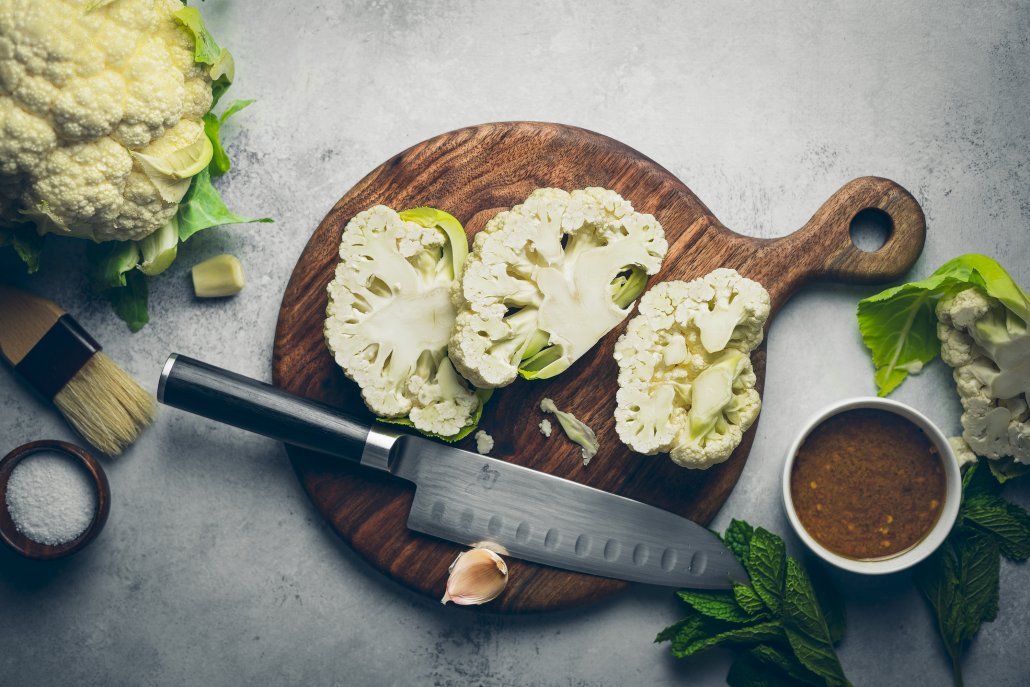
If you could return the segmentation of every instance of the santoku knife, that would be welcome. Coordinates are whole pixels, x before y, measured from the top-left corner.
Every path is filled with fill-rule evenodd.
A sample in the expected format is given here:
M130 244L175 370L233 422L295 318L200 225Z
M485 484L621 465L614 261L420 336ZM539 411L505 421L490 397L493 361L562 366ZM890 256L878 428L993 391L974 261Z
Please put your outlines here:
M157 397L162 403L292 444L352 461L372 469L383 470L416 484L415 495L407 524L410 529L465 545L490 541L514 557L574 571L637 582L680 587L726 589L734 582L748 582L743 568L716 535L685 518L645 504L561 478L417 437L366 425L325 404L303 399L264 383L173 353L161 373Z

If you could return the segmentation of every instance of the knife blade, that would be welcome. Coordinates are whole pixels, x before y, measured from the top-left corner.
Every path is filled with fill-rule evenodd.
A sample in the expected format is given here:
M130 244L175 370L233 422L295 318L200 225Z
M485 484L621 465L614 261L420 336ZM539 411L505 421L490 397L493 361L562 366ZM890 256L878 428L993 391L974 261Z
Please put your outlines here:
M727 589L735 582L749 581L741 565L715 534L689 520L659 508L541 472L410 435L368 426L327 405L297 397L273 386L173 353L163 368L157 398L165 404L289 443L360 463L367 468L385 471L415 484L415 495L407 523L411 530L468 546L489 542L510 556L572 571L649 584L707 589Z

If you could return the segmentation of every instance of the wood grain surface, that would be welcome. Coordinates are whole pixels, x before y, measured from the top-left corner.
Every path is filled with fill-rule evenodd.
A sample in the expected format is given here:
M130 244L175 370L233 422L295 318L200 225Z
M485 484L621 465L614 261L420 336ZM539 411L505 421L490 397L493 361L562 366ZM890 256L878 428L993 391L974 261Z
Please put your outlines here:
M494 214L524 200L537 187L556 187L571 190L595 185L615 189L639 211L655 214L665 229L670 248L661 272L650 281L697 278L718 267L731 267L763 284L771 294L773 314L798 288L815 280L857 283L886 282L906 273L921 252L925 237L925 220L919 205L906 190L889 180L867 176L848 183L827 200L801 229L783 238L767 240L746 237L726 229L683 183L647 157L612 139L575 127L545 123L515 122L475 126L436 136L389 159L346 193L315 230L297 264L284 295L274 342L273 375L276 386L323 401L371 421L355 386L337 369L323 340L326 288L333 276L341 234L350 217L378 202L399 210L425 205L447 210L463 222L470 239ZM707 524L726 500L743 468L755 436L753 426L729 461L703 472L678 468L664 455L647 457L631 453L618 439L614 429L616 364L611 353L625 321L561 376L543 381L520 380L494 394L484 413L481 426L496 439L492 456L661 507ZM407 530L405 524L414 491L410 484L305 450L287 447L293 466L309 496L340 536L372 565L405 586L438 599L443 593L449 565L461 547ZM512 612L567 608L596 601L624 588L627 583L511 560L509 588L486 610ZM547 396L595 428L601 448L588 467L583 467L578 448L557 430L547 439L538 431L540 399ZM887 242L875 253L864 252L852 244L849 225L856 214L867 207L884 211L893 225ZM752 356L761 391L766 357L764 344ZM475 451L471 436L458 445Z

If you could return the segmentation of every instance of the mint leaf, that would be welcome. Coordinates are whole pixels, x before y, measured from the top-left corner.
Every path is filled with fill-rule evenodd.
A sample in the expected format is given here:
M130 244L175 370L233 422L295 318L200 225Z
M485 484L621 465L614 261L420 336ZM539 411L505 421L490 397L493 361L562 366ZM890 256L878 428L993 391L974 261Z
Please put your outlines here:
M829 630L830 639L833 644L837 644L843 638L846 626L846 611L843 598L834 586L829 577L819 565L810 567L809 577L813 587L819 607L821 608Z
M726 545L742 565L747 566L749 562L749 552L750 542L754 533L754 528L746 522L734 519L727 528L723 538Z
M758 663L767 666L773 666L790 677L797 682L813 685L821 685L826 683L809 671L791 654L770 645L759 645L748 652Z
M956 529L935 553L915 569L913 579L917 587L930 604L936 618L939 632L951 660L956 684L962 685L960 657L965 645L972 639L983 622L993 620L998 611L1000 560L997 544L993 538L976 530L961 527Z
M706 592L681 590L677 593L680 599L689 605L697 612L710 618L727 622L741 624L749 622L753 619L752 615L738 605L734 599L723 592Z
M210 172L206 168L194 177L187 192L180 203L178 214L179 237L181 241L186 241L197 232L211 227L232 224L261 222L266 224L274 221L270 218L249 218L234 214L226 207L218 192L211 184Z
M754 531L749 546L748 561L746 565L754 590L770 610L777 615L781 612L786 560L786 552L783 540L759 526Z
M827 685L849 685L834 650L828 626L822 613L812 585L805 570L795 558L791 557L787 561L786 590L784 595L783 606L785 619L784 628L791 647L799 661L808 669L825 680Z
M788 675L782 671L757 658L753 650L738 655L734 660L727 675L727 683L729 687L795 687L799 684L820 685L820 682L801 681Z
M993 536L1002 554L1008 559L1019 562L1025 561L1030 555L1030 514L1018 505L1009 502L999 496L988 494L979 494L968 499L963 505L962 512L964 520L972 523Z
M1001 487L997 480L993 478L989 469L984 464L989 463L988 459L981 458L977 462L970 465L963 473L962 482L963 502L973 497L984 494L996 495L1000 493Z
M694 638L677 646L674 639L673 655L679 658L683 658L707 649L730 644L735 644L770 641L783 639L783 629L779 621L769 621L752 625L730 629L710 636Z
M752 587L734 582L733 591L734 597L738 605L746 612L752 615L757 615L761 613L765 610L765 605L761 598L757 595Z
M821 577L814 586L798 560L787 557L784 542L777 536L761 528L754 528L746 522L733 520L724 534L726 544L747 568L753 586L734 584L731 593L682 590L677 594L689 607L687 617L659 633L655 642L671 642L671 653L680 659L715 647L726 646L738 652L727 677L730 687L806 685L835 685L850 687L832 645L843 636L845 618L844 607L832 585ZM819 606L826 603L826 614Z

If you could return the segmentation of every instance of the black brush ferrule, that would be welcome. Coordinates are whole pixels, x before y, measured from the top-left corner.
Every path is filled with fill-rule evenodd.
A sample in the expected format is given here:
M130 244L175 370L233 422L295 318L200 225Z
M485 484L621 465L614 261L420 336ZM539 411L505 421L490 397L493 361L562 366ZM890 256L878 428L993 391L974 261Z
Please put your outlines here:
M31 386L47 399L52 401L57 394L82 368L91 357L102 349L100 345L70 315L64 314L58 320L15 367L15 371Z

